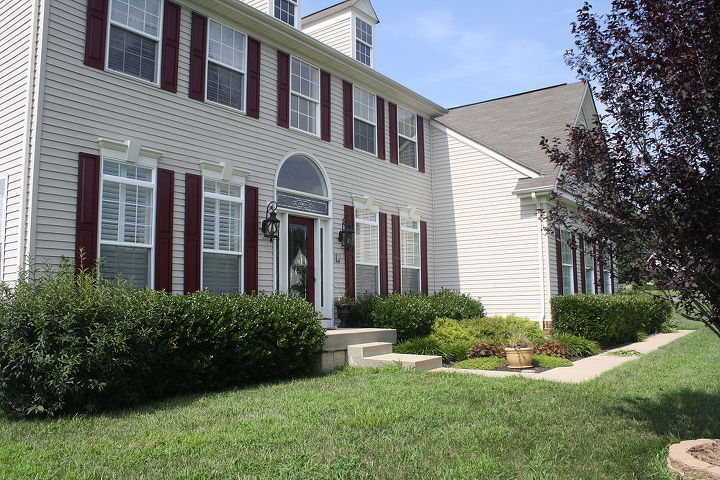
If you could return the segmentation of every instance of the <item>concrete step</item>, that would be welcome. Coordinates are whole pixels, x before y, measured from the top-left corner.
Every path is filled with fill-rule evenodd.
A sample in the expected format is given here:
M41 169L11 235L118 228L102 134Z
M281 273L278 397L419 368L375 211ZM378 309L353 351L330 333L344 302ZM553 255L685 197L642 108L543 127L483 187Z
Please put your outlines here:
M442 367L442 357L438 356L420 355L393 353L387 353L378 355L356 359L356 366L367 367L377 367L401 363L405 368L409 369L422 370L426 371Z
M346 350L349 345L352 345L375 342L382 342L397 343L397 337L396 330L392 329L366 328L344 328L333 330L327 330L325 343L323 347L323 351L331 351Z
M392 343L388 342L370 342L366 343L352 345L348 345L347 350L347 354L348 364L351 366L361 366L356 363L366 357L370 357L378 355L387 354L392 352Z

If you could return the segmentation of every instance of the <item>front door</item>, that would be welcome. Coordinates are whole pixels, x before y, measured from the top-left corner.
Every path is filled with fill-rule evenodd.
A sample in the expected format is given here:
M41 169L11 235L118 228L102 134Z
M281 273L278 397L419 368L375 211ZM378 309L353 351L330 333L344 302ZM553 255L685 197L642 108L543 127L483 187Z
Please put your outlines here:
M315 263L314 259L315 247L314 236L315 220L301 217L289 216L288 223L288 276L289 294L306 299L310 303L315 304Z

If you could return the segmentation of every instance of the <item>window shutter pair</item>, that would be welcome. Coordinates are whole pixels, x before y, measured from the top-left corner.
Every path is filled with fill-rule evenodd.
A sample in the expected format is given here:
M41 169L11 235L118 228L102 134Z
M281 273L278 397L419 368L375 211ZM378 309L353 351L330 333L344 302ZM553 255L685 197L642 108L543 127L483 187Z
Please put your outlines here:
M389 103L389 113L390 159L391 163L395 164L399 164L399 150L398 127L398 109L397 105L393 103ZM416 115L417 125L417 142L418 152L417 161L418 171L422 173L426 172L425 161L425 146L424 119L421 115Z
M278 50L277 55L277 125L284 128L290 128L290 55ZM320 109L321 139L325 141L331 141L331 77L330 73L320 70Z
M393 293L402 293L401 274L401 238L400 229L401 231L400 218L398 215L392 215L391 219L392 225L392 253L393 275ZM429 294L429 289L428 254L427 241L428 237L427 232L427 222L420 221L421 273L421 290L425 295Z
M184 250L184 293L190 293L201 290L202 224L202 207L203 181L201 176L187 173L185 177L185 227ZM253 293L258 291L258 256L259 234L258 222L259 216L259 191L257 187L245 186L245 199L244 212L245 218L243 262L244 266L244 293Z
M203 102L205 98L205 88L207 61L207 52L208 18L193 11L191 23L190 68L188 96L192 99ZM259 118L260 96L260 68L261 46L260 41L248 36L247 47L247 86L246 115L253 118Z
M177 91L180 27L181 7L176 3L166 0L164 4L163 23L161 42L161 63L160 68L161 88L174 93ZM109 8L109 0L87 0L86 9L86 25L84 61L85 65L104 70L105 66L105 58Z
M78 160L78 175L76 217L76 265L77 269L94 267L98 257L99 207L100 200L101 160L99 155L80 153ZM172 285L172 246L173 224L174 172L166 169L157 169L157 199L155 217L156 224L155 247L155 289L171 291Z

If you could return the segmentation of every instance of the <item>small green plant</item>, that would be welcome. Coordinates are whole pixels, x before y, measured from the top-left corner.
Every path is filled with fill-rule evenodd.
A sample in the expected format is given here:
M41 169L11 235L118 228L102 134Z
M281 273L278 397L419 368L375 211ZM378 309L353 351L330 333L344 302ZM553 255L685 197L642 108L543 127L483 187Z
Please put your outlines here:
M605 353L607 354L605 355L618 356L623 357L638 356L642 354L636 350L631 349L627 349L625 350L617 350Z
M506 343L505 347L510 349L514 349L533 348L534 344L533 341L526 337L517 337L512 339L507 343Z
M674 319L670 319L661 325L659 333L673 333L677 332L680 326L678 321Z
M548 340L559 344L568 352L569 356L582 357L597 355L601 350L600 344L598 342L586 339L576 335L565 333L556 333Z
M351 306L355 304L356 302L355 298L345 295L346 296L339 297L335 302L336 305L346 305Z
M545 338L544 333L537 322L532 321L526 318L513 315L495 316L480 318L465 319L460 321L461 325L470 331L473 336L479 340L475 343L485 342L504 345L510 342L515 338L520 337L526 338L535 344L539 344L543 342Z
M549 368L568 367L573 365L572 361L562 358L541 354L536 354L533 358L533 366L541 368Z
M483 357L481 358L466 359L453 365L453 368L464 369L492 370L503 366L507 366L507 362L504 358L492 357Z
M425 355L435 355L442 356L445 363L448 363L465 359L467 354L468 349L471 345L471 342L449 342L434 335L430 335L423 337L417 337L395 345L394 352L399 353Z

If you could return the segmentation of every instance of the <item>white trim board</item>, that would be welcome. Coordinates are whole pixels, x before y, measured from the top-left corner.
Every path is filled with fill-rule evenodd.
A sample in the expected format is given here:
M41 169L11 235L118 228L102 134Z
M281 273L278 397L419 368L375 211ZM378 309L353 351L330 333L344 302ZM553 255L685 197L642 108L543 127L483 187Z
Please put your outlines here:
M475 149L509 167L530 178L540 178L542 175L526 167L521 165L507 157L469 138L458 132L435 120L431 120L431 126L435 128L470 147Z

